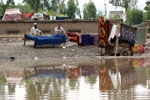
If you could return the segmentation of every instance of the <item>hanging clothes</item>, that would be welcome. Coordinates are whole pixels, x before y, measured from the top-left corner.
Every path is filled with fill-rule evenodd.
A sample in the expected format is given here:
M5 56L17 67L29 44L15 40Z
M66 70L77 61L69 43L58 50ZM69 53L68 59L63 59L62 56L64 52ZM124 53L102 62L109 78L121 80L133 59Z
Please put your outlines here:
M99 22L99 46L102 47L106 47L108 43L108 38L111 30L112 24L113 23L111 23L107 20L103 19L105 18L103 17L102 16Z
M134 28L127 25L121 24L121 28L120 33L121 34L120 39L124 41L127 41L131 47L133 47L135 43L136 36L136 32L137 28Z
M117 29L117 25L112 25L112 29L108 40L110 42L111 39L115 39L114 38L116 34Z

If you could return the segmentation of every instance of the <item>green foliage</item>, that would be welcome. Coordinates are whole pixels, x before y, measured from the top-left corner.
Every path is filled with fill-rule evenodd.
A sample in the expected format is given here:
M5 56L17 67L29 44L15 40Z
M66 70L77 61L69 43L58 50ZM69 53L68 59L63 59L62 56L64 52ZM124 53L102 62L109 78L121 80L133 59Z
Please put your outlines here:
M115 20L119 19L118 15L114 15L116 16L109 16L109 19L115 19Z
M127 20L128 18L127 22L129 25L133 25L142 23L144 18L143 11L139 10L134 8L135 9L129 10L127 12Z
M146 4L145 8L144 8L146 12L145 11L144 16L145 20L150 20L150 1L148 2L146 2Z
M12 5L16 5L15 4L14 0L7 0L6 6L7 5L8 6Z
M126 11L130 9L130 8L134 8L136 5L138 0L109 0L109 4L110 3L115 6L120 6L124 8L125 8Z
M25 3L29 5L34 12L38 12L43 13L45 8L46 9L48 10L47 13L48 14L56 16L56 15L60 14L64 14L65 16L66 12L66 9L65 0L24 0Z
M97 12L95 5L92 1L93 0L90 0L89 3L84 5L84 9L83 12L84 19L92 18L96 18L96 14L97 16L96 12Z
M144 21L149 20L150 20L150 12L144 12Z
M32 9L36 12L38 12L39 8L40 8L41 2L43 0L24 0L25 3L29 4Z
M0 6L0 16L2 16L4 11L3 10L2 6Z
M27 4L23 5L19 4L15 7L17 8L20 8L23 12L24 13L32 13L33 11L29 5Z
M115 6L120 6L124 8L125 8L126 15L127 15L127 11L131 9L135 8L138 0L109 0L109 4L110 3ZM127 20L128 20L127 16L126 19Z
M56 12L52 10L49 10L46 14L50 15L51 16L56 16Z
M60 1L61 0L51 0L50 4L51 10L56 11L54 12L58 12L58 8Z
M65 4L65 0L61 1L58 7L58 12L59 14L63 14L66 15L67 9Z
M76 0L77 1L73 0L69 0L67 4L67 15L72 18L72 19L76 17L77 12L78 8L78 1Z

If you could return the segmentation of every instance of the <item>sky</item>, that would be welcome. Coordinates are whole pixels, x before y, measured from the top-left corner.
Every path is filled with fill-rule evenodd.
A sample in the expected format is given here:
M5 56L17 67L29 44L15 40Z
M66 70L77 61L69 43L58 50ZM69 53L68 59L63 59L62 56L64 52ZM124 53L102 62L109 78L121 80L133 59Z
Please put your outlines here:
M97 9L103 12L104 15L104 10L105 12L104 7L104 0L92 0L95 4ZM107 13L108 15L109 11L113 11L124 10L123 8L119 7L117 7L117 8L113 6L110 4L109 5L109 0L105 0L105 1L107 5ZM144 10L145 4L145 2L148 0L138 0L137 7L142 10ZM77 0L79 1L79 5L81 9L81 12L83 10L83 6L84 4L89 2L89 0ZM14 0L16 4L20 3L24 0ZM3 0L5 1L7 0Z

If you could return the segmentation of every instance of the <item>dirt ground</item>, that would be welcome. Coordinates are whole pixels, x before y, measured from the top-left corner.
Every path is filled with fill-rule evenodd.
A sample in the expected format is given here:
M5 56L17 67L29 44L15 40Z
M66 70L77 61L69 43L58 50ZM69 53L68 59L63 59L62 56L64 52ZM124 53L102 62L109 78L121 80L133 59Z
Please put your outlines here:
M77 44L75 43L69 42L66 44L66 48L62 48L62 45L56 46L43 46L35 48L33 47L34 43L33 41L28 41L26 42L26 46L23 45L24 41L20 39L13 39L9 40L5 39L1 39L3 40L0 40L0 61L5 60L10 60L11 57L14 57L16 61L17 60L23 60L27 59L36 60L45 58L50 59L50 58L54 59L54 58L58 59L71 58L77 58L82 57L86 58L91 57L97 58L95 57L104 58L106 57L100 57L100 48L99 48L95 46L77 46ZM143 54L135 54L134 57L136 56L139 57L150 57L150 42L148 39L147 43L146 52Z
M93 56L99 56L100 54L100 49L98 47L94 46L79 47L76 43L69 42L66 44L66 48L62 48L62 45L56 46L49 46L51 45L46 46L42 46L35 48L32 46L34 45L33 41L28 41L26 42L26 46L23 45L23 41L19 40L21 41L0 41L0 60L9 60L11 56L12 57L15 57L17 59L30 59L47 58L54 58L71 57L75 57L82 56L86 57Z

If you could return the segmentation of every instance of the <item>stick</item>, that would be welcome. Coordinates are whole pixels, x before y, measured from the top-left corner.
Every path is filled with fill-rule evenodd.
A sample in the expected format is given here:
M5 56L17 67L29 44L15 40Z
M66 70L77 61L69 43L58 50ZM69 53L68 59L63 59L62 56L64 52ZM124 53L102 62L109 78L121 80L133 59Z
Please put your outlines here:
M25 35L24 37L24 47L26 44L26 39L27 39Z
M119 39L119 35L120 31L119 33L120 29L120 25L121 24L117 23L117 30L116 34L117 32L116 37L116 43L115 52L115 56L117 56L118 49Z

